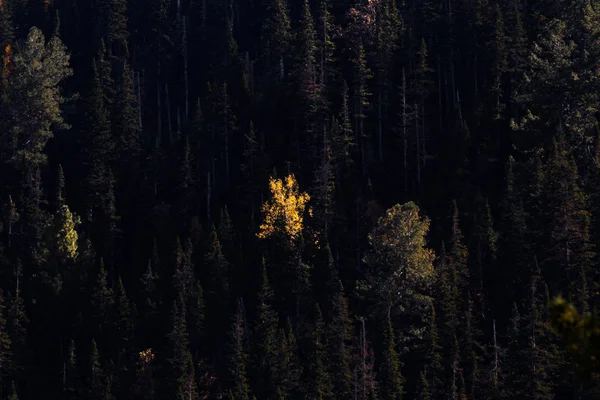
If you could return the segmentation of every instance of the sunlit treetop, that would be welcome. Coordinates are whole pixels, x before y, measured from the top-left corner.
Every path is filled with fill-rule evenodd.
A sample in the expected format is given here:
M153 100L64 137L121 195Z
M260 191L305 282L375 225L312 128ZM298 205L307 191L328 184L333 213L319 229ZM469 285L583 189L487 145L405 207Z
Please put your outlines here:
M301 193L297 182L293 174L283 179L271 178L269 183L271 194L271 199L266 201L261 208L264 215L264 221L260 226L257 234L258 238L264 239L275 234L281 234L291 239L295 239L302 232L304 224L304 214L307 210L310 216L313 211L307 206L310 196L306 193Z

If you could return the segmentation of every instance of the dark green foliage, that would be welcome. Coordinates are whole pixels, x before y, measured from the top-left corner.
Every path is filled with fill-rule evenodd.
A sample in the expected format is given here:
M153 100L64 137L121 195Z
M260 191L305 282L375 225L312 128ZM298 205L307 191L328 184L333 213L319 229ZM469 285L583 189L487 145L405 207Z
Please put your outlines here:
M7 81L7 108L5 112L6 121L11 123L3 134L3 160L12 162L21 173L31 171L46 160L46 155L43 151L46 144L53 136L53 128L65 126L61 110L64 98L61 94L60 83L72 74L69 64L69 56L63 43L56 36L47 42L43 34L37 27L32 27L26 40L22 45L14 49L14 54L11 59L11 79ZM28 118L20 118L25 114Z
M254 340L256 344L254 364L257 378L258 387L262 388L264 392L264 398L275 398L278 389L274 384L274 374L277 367L276 363L277 353L277 341L278 318L277 314L273 309L274 294L269 282L265 264L263 259L262 274L262 280L257 300L256 322L254 329Z
M195 376L189 346L189 340L186 319L186 311L182 296L180 296L173 304L171 313L170 328L166 337L165 362L164 378L162 392L169 396L173 396L179 400L195 398L196 389Z
M595 399L600 392L594 320L600 305L600 244L599 15L597 1L453 0L294 1L133 0L0 0L0 334L0 399L132 399L353 400L411 398L424 400ZM276 213L281 226L294 227L294 237L260 235ZM285 179L292 174L299 190L291 196L284 187L270 192L270 175ZM567 299L547 310L547 302L558 294ZM306 200L303 213L289 213Z
M228 360L229 384L231 388L230 397L233 400L249 400L250 390L247 375L247 366L248 356L246 340L247 339L246 324L242 306L242 300L239 298L229 334L228 348Z
M304 374L309 385L304 389L307 397L317 399L331 399L334 394L330 375L327 367L325 354L324 331L324 323L322 314L318 303L314 313L314 321L310 338L311 343L308 363L305 368Z
M403 387L404 379L401 374L401 367L395 341L394 332L389 312L388 317L384 325L382 347L383 351L380 357L380 365L378 379L380 386L380 395L384 398L388 399L401 400L404 392Z

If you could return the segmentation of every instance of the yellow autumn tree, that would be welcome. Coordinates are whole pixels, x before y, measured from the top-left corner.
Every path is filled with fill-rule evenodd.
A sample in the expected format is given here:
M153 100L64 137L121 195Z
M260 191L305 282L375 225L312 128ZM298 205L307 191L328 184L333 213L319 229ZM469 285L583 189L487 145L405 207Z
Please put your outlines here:
M62 205L55 216L53 233L56 249L60 257L67 260L72 260L76 259L78 252L78 234L76 229L80 222L79 218L73 215L67 205Z
M261 210L264 214L264 221L260 226L257 234L258 238L263 239L271 236L275 234L281 234L291 239L295 239L302 232L304 224L304 215L306 211L312 213L308 204L310 197L306 192L300 192L299 186L293 174L288 176L284 179L270 178L269 185L271 193L271 198L264 203Z

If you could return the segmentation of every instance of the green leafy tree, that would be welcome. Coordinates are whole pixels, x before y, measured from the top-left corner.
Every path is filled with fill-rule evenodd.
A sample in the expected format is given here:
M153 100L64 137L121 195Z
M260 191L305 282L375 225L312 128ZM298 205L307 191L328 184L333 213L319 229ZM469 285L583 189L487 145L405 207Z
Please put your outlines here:
M61 93L60 84L71 75L72 71L69 67L69 56L64 45L59 38L53 37L47 43L42 32L37 27L32 27L26 39L21 46L17 47L12 58L11 78L8 82L7 93L7 104L10 104L4 115L11 121L10 129L4 133L3 144L4 152L4 160L11 161L20 172L31 174L38 166L46 161L46 157L43 151L46 144L53 136L53 128L65 127L61 110L61 106L65 100Z
M384 311L390 299L392 299L392 312L399 306L408 312L410 307L417 306L425 301L427 303L424 290L431 282L434 276L433 262L435 255L431 249L426 248L426 235L429 229L430 220L421 214L419 207L414 203L410 202L405 204L392 207L378 220L377 225L369 235L369 241L372 246L365 259L371 269L371 276L367 283L376 297L376 305L380 312ZM403 303L399 304L400 298Z

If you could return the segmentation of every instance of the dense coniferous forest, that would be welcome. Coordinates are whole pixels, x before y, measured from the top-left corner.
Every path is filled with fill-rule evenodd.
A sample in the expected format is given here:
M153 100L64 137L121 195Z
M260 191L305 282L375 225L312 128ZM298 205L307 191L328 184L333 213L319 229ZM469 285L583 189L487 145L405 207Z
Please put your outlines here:
M559 295L584 315L593 315L600 304L600 126L600 1L591 0L0 0L0 399L62 399L395 400L596 399L600 397L600 377L582 369L550 322L549 300Z

